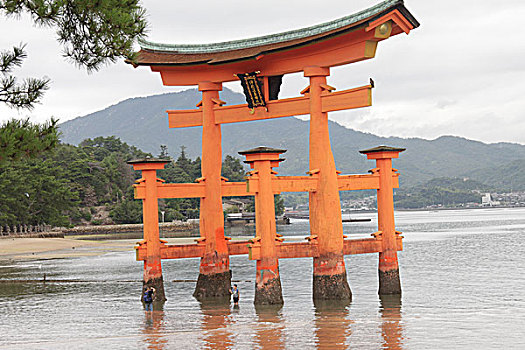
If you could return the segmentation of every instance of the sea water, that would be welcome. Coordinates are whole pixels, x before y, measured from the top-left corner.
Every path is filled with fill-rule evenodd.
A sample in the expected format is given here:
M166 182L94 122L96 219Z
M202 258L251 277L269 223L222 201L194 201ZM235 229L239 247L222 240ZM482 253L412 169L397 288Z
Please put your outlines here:
M232 279L238 284L241 295L239 307L231 305L202 305L192 297L198 272L199 259L162 261L167 301L162 311L145 313L140 302L142 263L135 261L134 252L113 252L100 255L62 259L16 262L0 261L0 310L0 349L294 349L525 349L525 263L525 208L493 209L396 212L396 226L404 235L404 250L399 253L400 271L403 294L399 297L378 297L377 254L346 256L345 261L354 300L347 306L330 305L314 306L311 295L312 285L312 258L279 260L285 305L280 309L269 308L257 309L253 306L255 263L244 256L231 256ZM372 218L370 222L344 223L344 232L351 238L366 237L378 229L375 213L352 214L352 218ZM290 225L277 227L285 237L308 236L308 221L296 220ZM15 282L24 280L41 279L44 272L47 279L56 282ZM245 229L231 234L247 234Z

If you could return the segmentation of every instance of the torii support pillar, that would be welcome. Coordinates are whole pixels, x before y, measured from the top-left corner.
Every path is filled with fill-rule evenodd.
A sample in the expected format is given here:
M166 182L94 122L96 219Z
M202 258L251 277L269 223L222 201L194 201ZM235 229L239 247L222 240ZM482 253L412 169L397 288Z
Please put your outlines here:
M134 170L140 170L142 173L142 177L138 182L144 182L145 186L145 196L143 200L143 228L144 240L138 244L146 246L146 257L144 261L144 265L143 286L155 287L155 301L159 301L163 302L166 300L164 288L161 261L161 245L163 244L160 240L159 232L158 211L157 175L156 171L163 168L168 161L161 159L146 158L127 162L133 166Z
M201 259L199 275L193 296L199 300L223 298L230 298L231 276L227 243L224 234L224 221L221 189L222 185L221 170L222 165L221 126L215 122L214 106L219 101L219 91L223 89L221 83L201 82L198 90L202 92L202 119L203 123L202 144L202 157L201 164L202 176L201 180L204 184L204 196L201 200L200 209L200 224L201 244L205 244L205 253Z
M378 268L379 280L379 294L384 295L401 294L401 289L396 241L398 235L395 229L393 191L393 182L392 177L394 169L392 167L392 158L398 158L400 152L404 151L404 148L396 148L384 146L381 146L359 152L367 155L367 159L372 159L376 160L376 168L371 172L379 172L379 188L377 192L378 224L378 229L381 234L382 246L382 250L379 254L379 264Z
M256 267L256 283L254 305L283 305L282 289L279 272L277 249L276 244L280 244L281 239L277 237L276 230L275 213L274 194L272 188L272 168L277 167L282 159L279 158L280 153L284 153L285 150L276 149L265 147L260 147L247 151L239 152L239 154L246 156L246 162L255 170L250 173L251 178L259 180L255 195L256 227L256 237L252 246L260 246L260 256L257 260Z
M328 114L324 112L321 99L323 94L328 94L330 88L326 83L326 78L329 74L329 69L321 67L306 67L303 74L310 79L310 87L306 90L310 99L310 119L309 158L310 172L318 173L319 178L318 187L315 192L310 192L309 205L311 233L312 237L317 236L319 251L319 257L313 258L313 300L336 300L347 302L351 300L352 294L347 279L343 251L343 235L342 218L337 175L333 155L331 150L328 126Z

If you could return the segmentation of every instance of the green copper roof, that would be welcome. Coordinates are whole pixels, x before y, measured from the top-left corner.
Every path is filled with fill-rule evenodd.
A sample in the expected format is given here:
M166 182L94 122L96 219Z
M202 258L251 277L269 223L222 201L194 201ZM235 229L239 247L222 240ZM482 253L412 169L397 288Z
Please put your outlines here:
M255 47L305 38L347 26L380 13L397 5L403 5L403 0L386 0L374 6L354 14L335 20L309 27L290 31L253 38L215 43L205 44L163 44L150 42L143 40L139 40L139 44L142 49L156 51L169 52L185 54L214 53ZM419 24L415 19L411 18L414 22L416 28Z

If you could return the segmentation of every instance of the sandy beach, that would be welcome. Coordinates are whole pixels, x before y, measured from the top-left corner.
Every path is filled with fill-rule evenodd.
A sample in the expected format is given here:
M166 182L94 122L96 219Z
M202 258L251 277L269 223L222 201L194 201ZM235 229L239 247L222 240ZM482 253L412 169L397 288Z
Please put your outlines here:
M0 239L0 260L24 260L69 258L83 256L98 255L110 252L127 251L131 254L135 254L134 248L139 240L135 239L109 240L89 240L70 237L64 238L6 238ZM195 237L187 237L185 238L172 238L166 239L169 244L183 244L194 243Z
M93 241L65 238L5 238L0 240L0 260L24 260L43 259L64 258L80 256L96 255L111 251L121 251L128 250L133 254L133 248L137 240L107 241Z

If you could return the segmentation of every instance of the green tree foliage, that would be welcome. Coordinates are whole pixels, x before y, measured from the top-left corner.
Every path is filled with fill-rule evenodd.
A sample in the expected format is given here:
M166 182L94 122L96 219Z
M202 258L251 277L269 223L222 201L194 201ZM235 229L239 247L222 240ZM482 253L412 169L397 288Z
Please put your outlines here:
M142 217L143 213L142 208L142 201L137 200L133 200L133 191L131 187L130 187L124 200L120 202L115 204L110 212L110 216L116 224L127 224L142 223Z
M193 183L197 178L201 177L201 161L200 156L193 160L187 157L184 146L182 146L178 158L174 161L167 164L164 169L158 171L158 176L168 183ZM200 201L198 198L181 198L179 199L163 199L159 200L159 210L164 212L164 221L195 219L199 217ZM245 174L245 171L239 159L227 155L222 166L222 175L233 181L242 181ZM133 206L125 202L130 201L138 202L128 195L121 203L116 204L115 209L120 208L111 212L111 216L115 222L129 222L127 218L123 221L118 216ZM161 146L159 157L165 158L169 157L169 152L166 146ZM105 145L102 149L113 148L107 144L107 138L98 141L101 145L103 140ZM84 147L92 144L92 141L85 141L80 144ZM143 158L146 154L136 154L136 158Z
M27 120L13 120L3 123L0 127L0 164L10 161L14 161L20 159L33 157L40 153L54 148L58 142L58 137L56 127L56 121L52 120L48 123L40 125L31 123Z
M8 107L19 108L23 108L32 109L35 103L39 102L44 93L49 87L49 78L43 78L39 79L33 78L28 78L19 83L16 77L11 73L15 67L21 66L23 61L27 56L25 50L25 45L16 46L11 50L0 51L0 102L5 103Z
M55 148L33 159L24 159L14 162L6 162L0 166L0 225L16 225L20 224L33 225L44 223L59 226L69 226L89 221L96 222L93 215L95 211L104 209L114 223L142 223L142 201L134 199L133 183L140 177L140 172L135 172L127 162L132 159L145 158L151 155L125 143L115 137L98 137L85 140L78 146L60 144ZM201 176L201 160L187 158L183 147L179 156L175 162L168 163L164 169L159 171L159 177L170 183L191 183ZM165 221L193 219L199 217L200 202L198 198L183 198L159 200L159 210L164 212ZM238 159L227 156L223 164L223 174L231 179L240 180L244 177L244 168ZM277 216L283 213L283 200L277 195L275 200ZM167 148L161 151L167 153Z
M227 154L223 162L222 169L222 176L226 177L229 181L233 182L244 181L245 174L245 170L242 164L238 158L235 158Z
M5 162L1 167L0 188L1 192L0 225L45 223L55 225L69 225L90 219L89 208L99 206L113 207L123 203L123 208L116 208L114 218L115 222L137 222L137 211L141 220L140 202L133 199L132 185L137 175L126 162L133 158L142 158L150 155L124 143L117 137L86 139L81 146L60 145L34 159L27 159L16 162ZM28 194L29 201L20 194ZM121 214L124 219L118 219Z
M35 159L23 162L14 162L0 166L0 212L0 225L24 224L29 225L48 224L58 226L64 226L70 224L67 214L70 210L76 208L78 201L78 193L70 188L70 183L64 176L65 169L56 167L52 160Z
M194 161L186 156L185 147L182 145L180 154L176 161L168 163L163 170L158 171L159 177L169 183L193 183L197 178L201 177L201 161L198 156ZM193 219L199 217L199 210L200 202L198 198L182 198L178 199L164 199L159 201L159 206L160 210L165 211L165 221ZM168 148L161 148L161 153L168 154Z
M78 0L41 0L37 1L15 0L0 0L0 15L15 17L28 12L36 25L56 28L58 40L62 45L64 56L80 67L84 67L89 71L97 70L105 64L116 61L119 57L134 61L133 43L135 38L143 36L146 28L145 11L139 5L139 0L104 0L100 1ZM46 77L40 78L29 78L19 81L13 73L14 69L21 66L26 57L25 44L21 44L10 49L0 51L0 101L9 107L31 109L40 101L44 93L49 87L50 79ZM55 146L57 141L56 121L52 120L48 123L41 126L31 124L27 121L12 120L0 127L0 163L25 157L32 157Z
M44 1L4 0L0 3L0 13L9 16L17 16L28 12L36 25L56 28L58 40L62 45L64 50L64 56L78 65L90 70L96 70L108 62L114 62L119 58L134 59L133 46L134 39L143 35L146 29L145 12L139 5L139 0L103 0L99 1L81 0L48 0Z
M107 137L97 137L93 139L87 139L81 142L79 146L82 148L98 161L101 161L110 154L114 154L126 161L139 158L143 158L151 155L140 150L134 146L131 146L123 142L118 137L112 136Z
M169 159L168 147L165 145L161 145L160 148L160 152L158 158L163 159Z

